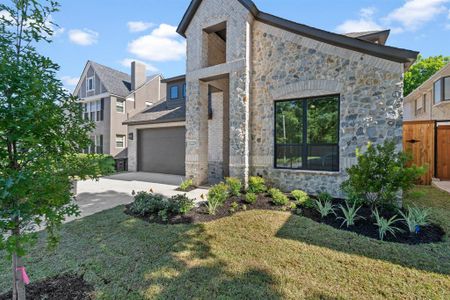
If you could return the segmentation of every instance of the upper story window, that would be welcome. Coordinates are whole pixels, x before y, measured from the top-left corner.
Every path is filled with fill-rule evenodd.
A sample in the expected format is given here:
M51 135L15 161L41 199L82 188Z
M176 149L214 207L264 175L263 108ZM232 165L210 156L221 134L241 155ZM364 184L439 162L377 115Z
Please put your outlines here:
M88 77L86 83L86 88L87 92L95 90L95 85L94 76L90 77Z
M170 99L173 100L178 99L179 97L179 90L178 86L174 86L170 87Z
M116 111L119 113L124 113L125 111L125 101L123 100L117 100L116 103Z
M83 103L83 113L84 119L96 122L101 121L103 121L104 117L104 99L102 98L103 99L99 100Z
M184 83L182 89L182 97L185 98L186 98L186 83Z
M295 100L279 101L275 102L275 167L287 169L339 171L339 96L327 96L325 97L311 98Z
M440 79L434 83L433 93L434 95L434 104L438 104L443 101L450 101L450 77L445 77Z

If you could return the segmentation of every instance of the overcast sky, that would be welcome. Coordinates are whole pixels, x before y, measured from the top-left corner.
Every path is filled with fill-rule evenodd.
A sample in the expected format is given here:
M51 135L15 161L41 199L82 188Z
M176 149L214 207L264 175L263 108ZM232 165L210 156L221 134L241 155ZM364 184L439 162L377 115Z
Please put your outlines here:
M149 73L162 73L166 78L185 73L185 40L174 32L190 1L184 0L61 0L61 11L51 17L60 26L52 44L41 46L41 50L61 66L60 76L67 88L73 89L87 60L92 60L129 73L130 60L139 60L147 63ZM275 0L254 0L255 4L262 10L268 13L300 23L339 33L380 29L392 29L388 45L419 51L425 56L442 54L450 56L450 0Z

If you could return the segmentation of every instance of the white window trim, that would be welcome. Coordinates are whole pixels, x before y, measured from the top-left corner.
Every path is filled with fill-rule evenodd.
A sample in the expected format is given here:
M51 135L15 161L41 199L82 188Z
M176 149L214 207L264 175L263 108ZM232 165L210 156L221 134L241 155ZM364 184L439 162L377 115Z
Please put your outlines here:
M86 92L95 91L95 76L89 76L91 77L87 77L86 80ZM89 89L89 80L91 80L92 78L92 89Z
M116 100L116 112L118 113L125 114L126 112L126 100L120 101L122 100ZM117 104L122 103L122 105L123 111L118 111L118 107L119 107L121 106Z
M126 148L126 135L116 135L115 140L115 145L116 149L122 149ZM118 147L117 142L119 137L122 137L123 139L123 147Z

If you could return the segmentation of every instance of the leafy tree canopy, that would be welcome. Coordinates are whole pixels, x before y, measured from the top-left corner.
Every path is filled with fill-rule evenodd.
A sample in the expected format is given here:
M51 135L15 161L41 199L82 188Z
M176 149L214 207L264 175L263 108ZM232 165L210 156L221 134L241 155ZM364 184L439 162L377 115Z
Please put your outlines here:
M72 180L93 177L110 172L112 167L111 159L106 157L82 156L78 154L90 144L89 134L93 128L93 124L83 119L80 106L76 99L69 95L56 75L59 68L51 59L40 54L35 47L40 42L50 42L55 25L49 17L59 9L58 3L51 0L10 0L8 6L3 0L0 6L0 92L0 249L6 249L13 257L14 282L13 299L24 299L23 283L19 270L22 266L20 258L26 253L28 243L33 240L33 231L36 225L45 225L50 243L54 244L57 240L57 229L66 216L77 214L78 208L71 193Z
M448 63L450 62L450 56L445 57L441 55L442 56L433 56L426 58L419 56L415 64L405 73L404 80L404 95L407 96L408 95L417 88Z

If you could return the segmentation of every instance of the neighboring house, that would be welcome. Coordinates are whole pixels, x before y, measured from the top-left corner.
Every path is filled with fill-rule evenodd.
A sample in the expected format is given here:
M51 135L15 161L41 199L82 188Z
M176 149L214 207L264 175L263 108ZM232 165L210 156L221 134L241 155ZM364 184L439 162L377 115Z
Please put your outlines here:
M93 142L91 147L84 151L88 153L97 153L110 154L116 159L126 159L127 155L127 126L122 124L127 119L142 110L148 105L157 102L160 98L165 96L165 87L161 83L162 76L158 75L147 77L145 65L139 63L133 62L131 66L131 75L116 70L92 61L88 61L73 94L78 96L83 107L84 118L95 122L95 128L92 133L91 137Z
M437 178L441 180L450 180L450 63L449 63L405 98L404 103L404 148L412 152L415 164L427 166L427 172L422 178L422 183L426 184L430 184L433 178Z
M434 120L439 121L450 121L450 63L449 63L405 98L404 103L404 121Z
M250 0L193 0L176 31L187 39L187 96L185 121L180 119L177 125L186 129L185 175L199 184L221 180L225 176L239 177L247 182L249 175L261 175L285 190L302 189L312 194L325 190L335 196L343 196L339 186L347 176L346 169L356 163L355 150L366 146L368 142L378 144L394 138L400 150L402 137L403 72L416 60L417 52L385 46L388 32L357 33L354 37L336 34L289 21L261 12ZM139 120L133 121L136 126L152 127L159 117L152 117L145 125L139 125ZM171 153L167 152L164 158L166 162L172 161ZM167 148L158 151L172 151ZM159 139L155 131L155 140Z

